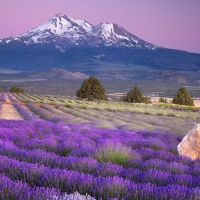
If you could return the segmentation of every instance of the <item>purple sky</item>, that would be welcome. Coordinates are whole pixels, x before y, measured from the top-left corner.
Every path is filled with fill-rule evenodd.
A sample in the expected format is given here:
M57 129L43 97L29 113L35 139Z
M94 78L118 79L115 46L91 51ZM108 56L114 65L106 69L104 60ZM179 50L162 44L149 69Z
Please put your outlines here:
M30 29L38 26L45 22L57 13L62 13L74 19L84 19L90 23L96 25L102 22L110 22L115 23L121 26L131 33L148 42L169 48L176 49L187 50L185 51L200 53L200 0L0 0L0 39L14 35L24 33Z

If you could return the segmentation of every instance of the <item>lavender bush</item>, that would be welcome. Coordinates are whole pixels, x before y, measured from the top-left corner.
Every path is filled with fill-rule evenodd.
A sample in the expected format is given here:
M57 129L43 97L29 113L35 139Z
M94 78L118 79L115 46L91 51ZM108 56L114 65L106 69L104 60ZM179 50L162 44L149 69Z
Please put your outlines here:
M118 164L123 166L128 164L132 159L136 159L140 157L140 156L129 147L126 146L121 143L117 142L111 142L109 141L105 142L104 140L103 144L98 145L98 146L95 153L94 153L93 157L102 163L106 162L110 162L114 164Z
M85 194L87 195L81 195L77 192L76 192L72 194L67 194L60 196L54 196L53 195L52 200L95 200L95 198L93 198L89 195Z

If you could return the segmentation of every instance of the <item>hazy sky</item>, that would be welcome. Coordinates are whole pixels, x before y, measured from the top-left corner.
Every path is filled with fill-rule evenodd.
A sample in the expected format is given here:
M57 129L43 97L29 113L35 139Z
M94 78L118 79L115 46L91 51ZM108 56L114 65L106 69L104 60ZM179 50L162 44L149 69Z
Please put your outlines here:
M110 22L115 23L121 26L131 33L148 42L169 48L185 50L191 52L195 52L200 53L200 0L0 0L0 39L18 34L24 33L30 29L38 26L45 22L56 14L61 13L66 15L74 19L84 19L90 23L96 25L102 22Z

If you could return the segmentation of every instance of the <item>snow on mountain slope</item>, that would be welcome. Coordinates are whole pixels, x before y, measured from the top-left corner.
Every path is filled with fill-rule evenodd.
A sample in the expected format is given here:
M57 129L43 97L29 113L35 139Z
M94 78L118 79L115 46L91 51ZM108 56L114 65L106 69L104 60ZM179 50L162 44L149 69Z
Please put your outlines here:
M34 28L29 31L25 33L20 35L20 37L32 36L36 35L40 36L44 36L44 34L49 35L47 34L52 34L60 36L70 37L77 33L78 32L84 34L84 30L72 19L64 15L58 14L42 25L36 28ZM15 35L14 37L16 37Z
M140 39L127 31L121 27L115 24L109 23L101 23L92 29L91 33L96 36L101 37L104 42L106 46L110 46L123 47L123 46L128 47L134 47L139 49L142 48L154 49L158 47L157 46L150 44Z
M2 42L7 43L11 42L11 41L15 40L26 43L26 44L43 43L55 43L56 45L67 46L74 45L76 46L81 44L84 43L86 34L85 30L80 26L72 19L66 16L61 14L58 14L40 26L37 27L30 30L23 34L17 35L3 40Z
M80 26L87 32L90 32L94 26L88 23L87 21L83 20L76 20L75 22Z
M73 47L96 46L103 46L120 48L121 47L125 48L144 49L149 49L153 50L159 47L148 43L140 39L127 31L121 27L115 24L109 23L102 23L96 26L91 25L87 21L83 20L75 20L62 14L57 14L45 23L22 34L3 39L0 44L6 44L14 42L19 42L24 43L28 45L38 43L46 44L44 43L54 44L57 49L64 51L69 48Z

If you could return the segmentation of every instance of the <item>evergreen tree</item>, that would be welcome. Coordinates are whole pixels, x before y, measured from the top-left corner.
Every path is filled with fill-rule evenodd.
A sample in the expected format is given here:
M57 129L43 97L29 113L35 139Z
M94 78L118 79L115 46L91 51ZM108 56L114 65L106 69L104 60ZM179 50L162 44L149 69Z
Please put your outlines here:
M21 88L17 86L12 86L10 90L10 92L19 93L24 93L24 90Z
M88 79L84 80L82 84L80 89L78 91L77 89L76 95L77 97L83 99L87 99L88 101L99 100L108 100L107 96L106 95L106 91L102 84L101 83L96 77L92 76L91 75Z
M160 97L158 102L163 103L168 103L167 99L163 97Z
M172 103L177 104L183 105L194 106L194 104L193 100L190 96L186 88L185 87L181 87L177 92L177 93L174 97L172 101Z
M135 103L150 103L150 101L148 97L143 96L142 92L138 86L136 84L123 98L122 96L122 100L126 102Z

